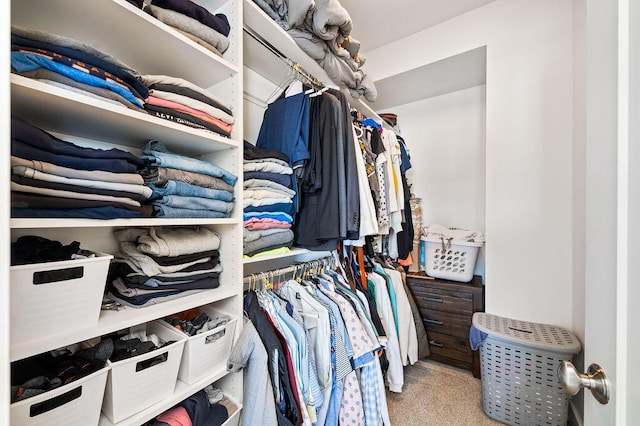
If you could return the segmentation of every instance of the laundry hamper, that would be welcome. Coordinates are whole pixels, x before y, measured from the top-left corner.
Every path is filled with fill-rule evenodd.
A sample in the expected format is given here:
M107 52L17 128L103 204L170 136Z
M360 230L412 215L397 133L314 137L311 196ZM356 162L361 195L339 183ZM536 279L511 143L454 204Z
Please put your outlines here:
M478 312L473 315L471 336L472 346L479 341L483 402L483 410L489 417L509 425L567 425L569 397L563 390L557 376L558 365L564 360L569 360L581 350L580 342L570 331L556 326L515 320L485 313Z
M432 277L462 282L469 282L472 280L479 251L484 243L480 242L460 241L433 236L421 238L423 260L427 275Z

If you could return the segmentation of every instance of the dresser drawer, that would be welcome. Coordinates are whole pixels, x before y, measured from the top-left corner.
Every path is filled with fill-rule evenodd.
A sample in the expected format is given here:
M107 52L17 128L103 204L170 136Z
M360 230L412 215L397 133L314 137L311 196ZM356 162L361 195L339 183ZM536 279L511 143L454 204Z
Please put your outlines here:
M457 288L445 289L447 288L434 288L423 285L411 285L410 288L415 300L417 306L421 309L442 311L472 316L474 309L474 305L473 294L469 292L463 291Z
M429 348L432 356L451 359L472 365L473 360L473 352L470 347L467 339L456 337L434 332L428 332L429 344Z
M472 322L472 317L467 315L453 314L441 311L423 309L419 309L422 319L429 336L433 332L445 334L465 339L468 339L470 329Z

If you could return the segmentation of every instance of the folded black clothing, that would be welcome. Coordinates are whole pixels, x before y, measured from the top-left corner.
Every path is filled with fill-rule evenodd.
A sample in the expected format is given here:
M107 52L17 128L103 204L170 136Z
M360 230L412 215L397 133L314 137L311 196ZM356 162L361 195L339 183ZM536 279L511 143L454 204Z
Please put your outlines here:
M31 178L29 177L12 174L11 177L11 181L24 186L39 188L43 188L51 190L59 190L83 194L102 195L112 197L127 198L143 204L149 198L139 193L101 188L95 188L86 186L76 185Z
M284 153L279 151L266 149L257 147L245 140L243 148L243 156L244 160L255 160L273 158L281 160L289 163L289 157Z
M162 256L164 257L149 256L157 263L162 266L178 265L194 261L208 257L219 259L219 250L210 250L203 252L173 256Z
M19 265L48 262L71 260L72 256L80 252L80 243L76 241L64 246L61 242L34 235L26 235L19 238L11 244L11 265Z
M60 197L23 192L11 191L11 206L13 210L32 210L45 213L41 217L47 217L48 210L52 216L56 212L65 210L72 211L81 211L84 209L96 211L101 208L111 208L115 211L119 211L128 210L137 217L152 217L153 208L149 205L135 206L128 204L111 201L93 200ZM115 218L120 217L117 215L112 215L108 218ZM30 217L21 215L19 217ZM84 217L91 217L86 214ZM76 217L83 217L78 215Z
M151 341L142 341L137 338L126 340L120 339L114 340L114 350L110 360L114 362L151 352L156 349L156 345Z
M145 103L144 105L144 109L161 118L187 125L197 128L206 129L227 137L230 137L230 132L226 131L215 125L192 115L171 109Z
M174 275L157 275L153 277L134 272L129 264L117 261L112 261L109 266L108 279L109 283L120 277L128 288L146 288L151 287L146 283L152 278L160 282L174 285L167 287L173 289L177 288L182 289L189 287L192 289L201 288L215 288L218 286L219 272L215 271L204 271L201 273L190 273L182 277L178 277ZM202 280L206 280L209 282L204 282L197 283ZM183 283L187 281L190 283Z

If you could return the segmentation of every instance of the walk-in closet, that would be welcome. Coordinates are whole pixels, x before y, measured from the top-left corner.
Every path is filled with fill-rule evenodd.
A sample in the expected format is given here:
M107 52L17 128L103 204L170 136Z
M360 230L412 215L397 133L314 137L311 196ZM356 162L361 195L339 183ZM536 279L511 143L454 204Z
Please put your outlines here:
M131 426L299 426L494 425L623 426L640 424L640 396L632 384L633 360L640 359L638 286L631 285L639 264L638 190L640 91L640 4L631 0L398 0L394 2L323 0L13 0L3 5L6 46L2 127L4 134L0 215L8 240L0 256L0 425Z

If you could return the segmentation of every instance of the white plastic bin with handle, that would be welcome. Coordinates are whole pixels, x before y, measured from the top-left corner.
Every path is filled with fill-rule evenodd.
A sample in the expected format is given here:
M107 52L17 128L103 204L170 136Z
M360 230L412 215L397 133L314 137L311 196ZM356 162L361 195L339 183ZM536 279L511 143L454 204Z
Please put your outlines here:
M105 366L104 368L70 383L24 400L13 403L10 407L11 425L44 426L56 425L75 426L98 425L103 397L109 368Z
M154 321L146 324L146 335L156 334L162 341L172 343L145 354L113 362L108 361L110 367L102 409L104 413L113 423L117 423L138 412L168 397L173 394L177 380L177 376L186 339L182 333L165 326L158 321Z

